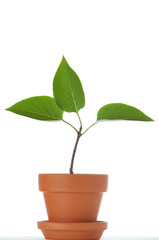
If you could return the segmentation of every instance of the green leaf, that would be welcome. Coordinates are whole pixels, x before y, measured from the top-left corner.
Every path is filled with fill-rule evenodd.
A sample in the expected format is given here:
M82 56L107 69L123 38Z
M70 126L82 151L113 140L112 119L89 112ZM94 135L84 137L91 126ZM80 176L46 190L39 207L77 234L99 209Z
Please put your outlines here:
M56 73L54 77L53 84L53 91L56 103L61 109L67 112L75 112L77 113L80 109L84 107L85 103L85 97L81 82L79 78L72 68L69 66L65 58L63 57L61 62Z
M136 108L135 107L120 103L111 103L113 104L108 104L104 106L101 108L100 109L97 114L97 121L102 120L125 120L142 121L153 121L153 119L152 119L145 114L143 112Z
M54 99L54 98L47 96L37 96L35 97L30 97L32 98L25 99L15 104L9 108L5 109L7 110L20 115L32 118L34 119L47 121L48 120L52 121L53 120L62 120L63 111L58 107Z

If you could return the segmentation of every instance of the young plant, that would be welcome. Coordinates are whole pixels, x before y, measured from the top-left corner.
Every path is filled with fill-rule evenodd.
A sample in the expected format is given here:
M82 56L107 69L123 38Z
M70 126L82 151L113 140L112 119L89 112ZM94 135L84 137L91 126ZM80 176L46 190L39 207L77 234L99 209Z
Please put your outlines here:
M39 120L48 121L62 121L72 127L77 133L77 137L73 151L72 156L70 167L70 174L73 174L73 165L78 143L80 138L93 126L102 120L122 120L145 121L153 121L153 120L137 108L121 103L113 103L105 105L101 108L99 110L97 114L97 119L95 123L94 123L83 132L82 131L82 122L79 114L79 110L85 106L85 97L82 85L78 76L75 72L69 65L64 57L63 57L61 62L55 75L53 81L53 90L54 98L47 96L38 96L25 99L21 101L6 109L7 110L17 114ZM80 124L79 131L70 123L63 119L63 112L75 112L79 120Z

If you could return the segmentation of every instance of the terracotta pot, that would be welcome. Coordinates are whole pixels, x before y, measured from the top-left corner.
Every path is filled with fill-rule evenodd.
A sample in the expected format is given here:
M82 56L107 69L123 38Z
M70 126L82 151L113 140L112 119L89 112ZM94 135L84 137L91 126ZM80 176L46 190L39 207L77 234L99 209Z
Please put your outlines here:
M63 223L72 222L95 222L97 219L98 213L100 206L102 198L103 192L107 191L108 179L108 175L88 174L39 174L39 190L43 192L47 211L48 217L50 222Z
M38 228L41 229L46 239L66 240L95 240L100 239L101 236L104 230L107 229L107 223L105 222L95 222L75 223L56 223L44 221L42 222L38 222Z

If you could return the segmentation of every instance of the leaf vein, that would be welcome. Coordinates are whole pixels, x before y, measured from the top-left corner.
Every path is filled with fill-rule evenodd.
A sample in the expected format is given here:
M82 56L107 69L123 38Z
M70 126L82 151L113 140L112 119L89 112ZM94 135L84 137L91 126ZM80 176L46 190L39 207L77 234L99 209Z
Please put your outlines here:
M62 118L58 118L51 115L49 115L41 113L30 111L22 110L18 110L18 112L23 113L21 112L27 113L31 113L36 114L40 116L44 116L50 118L58 120L62 120Z

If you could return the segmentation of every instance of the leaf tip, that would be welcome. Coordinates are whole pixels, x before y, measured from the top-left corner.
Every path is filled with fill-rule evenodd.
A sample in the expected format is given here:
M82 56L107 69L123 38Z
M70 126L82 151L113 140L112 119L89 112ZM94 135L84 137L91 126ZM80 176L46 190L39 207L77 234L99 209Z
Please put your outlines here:
M66 59L63 54L62 59L62 61L66 61Z
M150 119L149 121L151 121L155 122L155 120L151 118Z
M154 123L155 120L146 115L147 119L146 121L153 121Z

